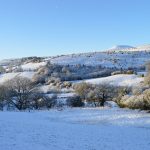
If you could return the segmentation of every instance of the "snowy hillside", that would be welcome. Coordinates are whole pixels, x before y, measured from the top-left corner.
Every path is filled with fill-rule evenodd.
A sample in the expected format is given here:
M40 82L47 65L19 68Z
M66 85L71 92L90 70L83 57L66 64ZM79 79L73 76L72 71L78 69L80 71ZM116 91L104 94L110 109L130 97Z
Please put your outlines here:
M136 75L128 75L122 74L121 75L117 75L101 78L99 78L86 80L83 81L88 83L95 84L101 84L105 83L110 84L116 86L138 86L142 81L143 83L144 78L140 77L139 77Z
M35 70L41 67L46 65L46 62L42 62L38 63L30 63L24 64L20 67L25 71L32 70Z
M143 66L146 62L150 60L150 47L149 45L136 47L124 45L120 45L118 46L112 47L111 49L101 52L97 52L85 53L68 55L58 56L49 58L50 62L52 63L64 65L77 65L79 64L84 65L100 65L103 67L107 67L111 68L114 67L118 68L122 68L126 69L130 67L133 68L139 68Z
M3 83L7 81L7 80L11 80L13 78L17 76L27 77L27 78L31 79L35 73L36 72L22 72L20 73L7 73L0 75L0 83Z
M132 46L124 45L118 45L116 46L115 46L110 49L105 50L97 52L82 53L78 54L63 55L52 57L43 57L41 62L26 62L28 63L24 62L21 65L21 67L24 71L35 70L42 66L46 66L46 62L51 62L52 64L69 65L79 65L79 64L83 65L94 66L96 65L104 67L113 68L120 68L124 69L133 68L142 68L145 64L147 62L150 60L150 45L145 45L136 47ZM0 65L7 67L7 65L13 64L14 66L15 62L20 63L21 63L21 60L17 59L15 60L6 60L0 61Z
M139 68L144 66L146 62L150 60L150 52L141 51L139 52L99 52L82 54L78 54L62 56L57 57L49 59L51 63L53 63L63 65L79 65L77 64L86 65L90 65L94 66L95 65L99 65L103 67L113 68L113 67L117 68L121 68L126 69L130 67L131 68Z

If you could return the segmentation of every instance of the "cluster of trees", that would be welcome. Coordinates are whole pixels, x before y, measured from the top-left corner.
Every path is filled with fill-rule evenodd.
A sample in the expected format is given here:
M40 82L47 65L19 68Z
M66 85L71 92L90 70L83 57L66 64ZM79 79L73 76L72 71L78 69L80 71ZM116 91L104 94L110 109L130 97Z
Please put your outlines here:
M44 107L49 109L55 105L57 97L55 96L51 97L45 96L47 95L42 94L38 91L36 87L28 78L18 76L14 78L5 82L3 85L0 85L0 106L2 110L6 105L7 108L11 107L16 108L19 110L32 109L39 109Z
M118 93L116 88L108 84L93 85L88 83L83 82L83 83L75 85L74 88L76 92L80 97L81 99L87 103L95 104L94 105L95 107L100 106L102 106L103 107L106 101L109 101L116 97Z
M25 57L21 59L22 64L24 62L29 63L30 62L37 63L42 62L44 58L42 57L32 56L34 57Z
M33 81L36 83L46 83L52 81L50 80L55 78L58 82L58 80L63 82L64 81L81 80L91 78L103 77L110 76L113 71L116 71L113 69L102 68L101 66L94 66L76 65L65 65L67 66L54 64L47 63L47 65L40 68L37 72L33 78Z

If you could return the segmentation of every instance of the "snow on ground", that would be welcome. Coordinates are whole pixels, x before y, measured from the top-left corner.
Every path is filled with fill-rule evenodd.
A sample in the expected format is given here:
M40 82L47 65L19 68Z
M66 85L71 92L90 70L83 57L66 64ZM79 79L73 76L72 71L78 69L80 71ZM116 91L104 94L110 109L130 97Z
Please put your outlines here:
M6 81L11 79L17 76L27 77L27 78L31 79L35 73L36 72L21 72L19 73L9 73L1 74L0 77L0 83L2 83L6 82Z
M57 91L63 93L71 93L75 91L71 88L67 89L69 88L62 88L60 89L55 86L47 85L41 85L40 87L40 91L44 93L49 93L49 91L52 92L50 91L55 91L56 92Z
M150 142L149 143L150 131L150 114L143 112L134 111L130 110L115 108L102 108L104 109L96 108L83 108L81 109L78 108L74 109L66 109L62 111L52 110L48 111L22 112L0 112L0 149L3 150L34 150L32 149L39 150L95 150L142 150L149 150Z
M42 93L47 93L51 90L51 86L49 85L43 85L41 86L40 87L40 91L44 92Z
M31 79L32 79L33 75L34 77L35 72L29 71L31 72L23 72L19 74L20 76L25 77Z
M120 75L115 75L107 77L100 78L90 79L79 81L78 81L75 83L81 82L85 82L93 84L101 84L106 83L116 86L136 86L145 79L136 75L119 74Z
M46 62L41 62L39 63L28 63L21 66L24 71L33 70L35 70L41 67L46 65Z
M19 74L17 73L8 73L4 74L1 74L0 77L0 83L2 83L13 78Z
M74 93L60 93L62 94L58 94L58 98L63 98L72 97L76 94Z

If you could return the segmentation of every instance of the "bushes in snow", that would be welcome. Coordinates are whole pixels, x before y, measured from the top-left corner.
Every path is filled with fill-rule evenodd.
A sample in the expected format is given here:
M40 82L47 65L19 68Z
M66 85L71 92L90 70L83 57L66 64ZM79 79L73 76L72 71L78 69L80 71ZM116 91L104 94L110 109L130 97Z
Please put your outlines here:
M131 109L135 109L146 110L150 110L150 90L145 90L142 94L138 95L126 95L121 98L118 104L119 104L119 106L123 107L127 107Z
M150 63L149 61L146 65L147 74L144 79L144 81L145 85L146 85L150 86Z
M123 70L119 71L116 71L111 73L111 75L126 74L134 74L136 72L133 70Z
M32 63L30 62L35 63L39 63L43 61L43 58L42 57L38 57L34 56L32 57L25 57L21 59L22 64L23 63L25 62L28 63Z
M149 86L150 86L150 73L149 73L145 76L144 81L144 83Z
M117 90L117 95L115 99L113 100L122 108L126 107L124 103L122 103L122 99L123 97L128 95L131 91L131 88L125 87L118 87Z
M148 73L146 77L144 79L144 84L141 85L137 87L133 87L132 90L127 91L126 89L125 91L125 89L121 91L120 89L120 93L116 102L117 102L120 107L127 107L133 109L150 110L150 72L148 72ZM147 70L149 71L150 69L149 65L148 64L148 68Z
M41 83L41 84L45 83L45 80L46 76L38 74L36 74L32 77L32 81L34 84L38 84Z
M60 87L60 89L65 88L70 88L72 85L72 83L67 81L62 82L59 78L51 77L47 79L47 83L46 84L51 86L55 86L59 89Z
M74 85L74 87L73 87L76 93L84 100L88 97L87 96L88 93L91 89L92 85L84 82L79 84Z

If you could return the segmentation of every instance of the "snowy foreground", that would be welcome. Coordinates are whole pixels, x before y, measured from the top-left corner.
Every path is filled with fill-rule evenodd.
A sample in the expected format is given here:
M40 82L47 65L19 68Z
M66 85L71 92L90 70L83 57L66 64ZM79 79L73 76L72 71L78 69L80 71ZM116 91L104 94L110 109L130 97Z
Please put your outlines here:
M35 112L0 112L0 150L119 150L149 150L150 144L150 114L143 112L129 110L116 108L92 109L88 108L84 109L75 108L77 109L66 109L61 111L55 110Z

